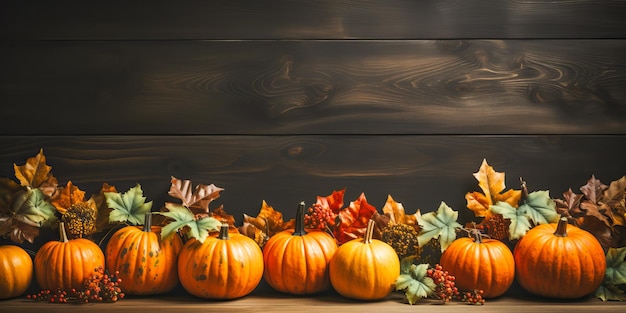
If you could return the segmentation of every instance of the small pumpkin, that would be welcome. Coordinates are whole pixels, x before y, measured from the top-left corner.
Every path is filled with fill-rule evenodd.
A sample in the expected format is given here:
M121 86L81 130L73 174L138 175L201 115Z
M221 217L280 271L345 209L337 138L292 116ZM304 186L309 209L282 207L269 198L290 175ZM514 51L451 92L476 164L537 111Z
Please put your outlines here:
M573 225L568 225L566 217L562 217L557 223L539 225L529 230L526 234L517 244L514 250L514 255L517 279L524 289L536 295L551 298L571 299L583 297L595 291L603 281L606 268L606 260L603 248L598 241L592 234Z
M121 289L127 294L134 295L151 295L164 293L172 290L178 283L177 259L183 245L180 237L175 233L161 240L161 226L152 226L152 214L146 212L144 226L127 226L116 231L109 241L105 250L107 270L111 273L119 271L118 277L122 279L120 285Z
M312 294L331 288L328 270L328 265L337 248L334 238L324 231L318 230L304 230L304 202L300 202L296 214L295 229L285 230L274 235L265 244L263 250L264 268L265 266L264 277L266 282L277 291L293 294Z
M263 275L263 258L261 250L257 243L250 238L238 233L229 233L229 224L221 224L219 236L208 236L203 243L194 238L186 242L178 258L178 272L180 281L184 289L191 294L198 297L210 299L233 299L242 297L250 293L258 286Z
M33 274L33 261L29 254L21 247L13 245L0 246L0 299L7 299L19 296L26 292L31 283Z
M493 239L483 239L478 230L472 230L473 239L468 237L456 239L443 253L440 259L440 265L452 275L455 276L455 285L460 290L484 290L483 298L495 298L505 293L513 283L515 275L515 263L512 252L503 242Z
M34 259L36 280L41 288L53 290L60 288L64 290L81 289L86 279L94 275L94 271L99 267L104 268L105 264L105 258L103 253L99 246L89 239L81 238L68 240L65 230L64 222L59 223L60 241L49 241L42 245L36 254Z
M369 219L364 237L351 240L339 246L329 264L329 273L332 286L338 293L347 298L362 300L379 300L388 296L394 288L395 280L400 274L400 261L394 249L383 241L372 238L375 222Z

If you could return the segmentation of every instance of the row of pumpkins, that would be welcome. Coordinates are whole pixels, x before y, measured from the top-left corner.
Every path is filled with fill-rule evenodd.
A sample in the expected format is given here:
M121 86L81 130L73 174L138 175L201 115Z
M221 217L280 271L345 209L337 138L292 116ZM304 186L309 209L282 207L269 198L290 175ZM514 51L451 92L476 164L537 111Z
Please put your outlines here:
M298 207L295 229L287 230L272 236L262 249L249 237L230 231L228 225L223 225L218 233L210 235L203 243L193 238L183 243L179 235L173 235L161 240L160 227L151 225L148 213L145 226L127 226L117 231L110 239L104 252L94 242L87 239L67 239L61 226L61 240L47 242L37 252L34 260L20 247L8 245L0 247L0 299L12 298L23 294L31 283L33 273L40 288L53 290L79 288L99 265L111 272L119 270L120 286L125 294L146 295L165 293L171 290L180 282L186 291L195 296L210 299L233 299L245 296L254 290L263 278L277 291L293 294L313 294L332 287L340 294L348 298L364 300L376 300L385 298L393 291L396 278L400 275L400 262L396 253L388 244L372 238L373 222L369 223L365 236L338 246L333 238L323 231L305 230L302 221L304 205ZM522 288L541 296L560 298L579 298L593 292L602 282L606 266L603 249L595 238L584 230L568 225L566 219L556 224L545 224L534 227L516 245L514 252L498 240L474 238L458 238L446 249L441 258L441 265L456 277L456 286L461 290L482 289L486 298L498 297L506 292L516 276Z

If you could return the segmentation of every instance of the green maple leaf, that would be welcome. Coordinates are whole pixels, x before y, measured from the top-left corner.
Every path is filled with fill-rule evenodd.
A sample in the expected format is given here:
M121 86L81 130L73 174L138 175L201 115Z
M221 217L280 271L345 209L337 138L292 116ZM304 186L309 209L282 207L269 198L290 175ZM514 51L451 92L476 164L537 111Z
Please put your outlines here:
M401 272L395 282L395 289L398 291L405 291L405 295L411 305L418 302L421 299L433 294L436 286L432 278L427 276L428 264L418 264L420 265L413 264L414 257L403 258L401 265Z
M152 207L152 201L145 203L146 197L143 196L143 192L140 185L138 183L135 187L131 188L125 193L121 194L117 192L108 192L104 193L108 207L112 209L109 215L109 222L121 222L123 223L128 222L133 225L144 225L145 214L150 212Z
M27 190L19 191L14 198L11 208L14 213L13 218L20 220L23 222L31 224L34 226L41 226L45 223L51 224L50 223L55 220L55 216L56 208L49 202L45 200L45 196L40 189L29 189Z
M594 295L603 301L607 301L611 300L618 301L626 301L626 296L623 290L618 286L621 285L626 284L626 247L622 247L620 248L609 248L609 249L606 255L606 269L603 284L595 291Z
M438 238L440 243L442 253L456 238L456 230L462 228L462 225L457 222L458 216L458 212L451 209L446 203L442 201L436 213L432 212L424 214L417 218L418 223L421 229L418 239L419 246L423 246L434 238Z
M626 296L623 290L613 285L609 286L603 284L595 291L594 296L604 301L611 301L609 300L618 301L626 301Z
M559 221L560 216L557 212L555 202L550 198L549 191L545 190L546 191L536 191L528 194L528 195L517 210L523 210L523 212L535 225L551 223L555 223Z
M506 219L509 219L511 222L509 226L509 240L519 239L524 236L531 227L528 217L525 215L525 211L523 207L516 208L505 202L498 202L498 203L490 207L493 213L500 214Z
M189 237L195 238L202 243L206 240L210 231L218 231L222 223L220 221L212 217L204 217L196 220L196 216L188 208L182 205L171 203L166 203L167 212L159 212L157 213L172 219L173 220L163 227L161 233L161 237L165 238L183 228L187 227Z

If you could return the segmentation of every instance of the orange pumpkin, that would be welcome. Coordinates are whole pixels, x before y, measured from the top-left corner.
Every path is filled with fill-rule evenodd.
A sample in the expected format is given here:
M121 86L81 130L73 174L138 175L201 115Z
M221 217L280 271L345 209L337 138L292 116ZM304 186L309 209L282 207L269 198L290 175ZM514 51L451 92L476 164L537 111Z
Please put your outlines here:
M339 247L330 262L329 271L331 283L335 290L344 297L361 300L380 300L389 295L394 288L395 280L400 274L400 261L394 249L383 241L372 239L375 221L369 220L364 238L350 240Z
M265 244L263 250L263 256L265 269L264 278L272 288L281 292L293 294L311 294L326 290L331 286L328 271L328 265L337 248L334 238L327 233L320 230L312 230L308 232L304 229L304 203L300 203L296 215L296 222L295 229L285 230L274 235Z
M263 258L261 250L256 242L250 238L238 233L229 233L229 224L222 224L218 237L210 236L202 243L194 238L186 242L178 258L178 272L180 281L184 289L191 294L198 297L210 299L233 299L242 297L253 291L259 283L263 275Z
M532 293L543 297L568 299L579 298L594 292L603 281L606 268L606 260L603 248L595 237L590 233L572 225L567 225L567 218L563 217L558 223L538 225L527 232L517 244L514 250L514 255L518 281L523 288Z
M12 245L7 245L3 246L0 246L0 299L6 299L19 296L26 292L32 280L33 272L33 261L28 253L20 247Z
M64 290L81 289L85 280L95 274L94 270L100 267L104 268L105 262L104 254L98 245L89 239L81 238L68 240L63 222L59 223L60 235L60 241L49 241L42 245L36 254L34 261L35 265L35 274L37 281L42 289L56 290L58 287Z
M111 273L118 271L121 279L120 287L126 294L137 295L150 295L164 293L170 291L178 284L177 259L182 247L182 241L176 233L161 240L161 226L152 226L151 219L152 215L147 212L143 227L137 226L128 226L116 231L109 241L105 250L107 270Z
M483 298L492 298L497 297L505 293L513 283L515 275L515 263L512 252L505 244L498 240L492 239L482 239L480 232L476 230L473 234L475 238L460 238L456 240L445 250L440 259L440 263L442 267L455 277L455 284L458 289L467 291L476 289L484 291Z

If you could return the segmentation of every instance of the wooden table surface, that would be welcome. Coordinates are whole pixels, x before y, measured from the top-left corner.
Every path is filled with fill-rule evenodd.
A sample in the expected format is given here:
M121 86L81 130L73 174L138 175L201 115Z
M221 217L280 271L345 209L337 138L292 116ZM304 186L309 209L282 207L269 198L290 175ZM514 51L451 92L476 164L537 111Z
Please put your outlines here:
M618 302L603 302L594 298L588 298L576 300L563 300L541 299L516 290L500 298L488 300L485 305L470 305L460 302L452 302L442 305L437 301L425 300L415 305L408 305L402 292L394 292L383 301L369 302L356 301L344 298L332 291L310 296L297 296L278 293L263 285L246 297L234 300L226 301L207 300L194 297L181 290L176 290L165 295L145 297L128 297L115 303L65 304L52 304L44 302L32 302L23 297L0 301L0 312L82 312L86 311L95 312L221 312L231 311L239 313L244 312L343 312L417 312L425 310L432 312L508 312L626 312L626 304Z

